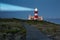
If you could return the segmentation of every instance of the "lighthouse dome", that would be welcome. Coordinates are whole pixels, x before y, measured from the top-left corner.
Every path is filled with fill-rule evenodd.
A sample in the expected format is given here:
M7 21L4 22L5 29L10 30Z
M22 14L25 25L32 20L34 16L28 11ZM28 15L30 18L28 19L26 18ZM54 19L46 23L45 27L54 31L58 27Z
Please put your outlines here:
M38 11L37 7L36 9L35 7L35 11Z

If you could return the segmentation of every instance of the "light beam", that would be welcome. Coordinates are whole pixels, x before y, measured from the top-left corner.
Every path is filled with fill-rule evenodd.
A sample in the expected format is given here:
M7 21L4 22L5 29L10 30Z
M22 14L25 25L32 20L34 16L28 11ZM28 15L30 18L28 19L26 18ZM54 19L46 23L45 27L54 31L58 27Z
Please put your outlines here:
M17 6L8 4L0 3L0 11L33 11L35 9L25 7Z

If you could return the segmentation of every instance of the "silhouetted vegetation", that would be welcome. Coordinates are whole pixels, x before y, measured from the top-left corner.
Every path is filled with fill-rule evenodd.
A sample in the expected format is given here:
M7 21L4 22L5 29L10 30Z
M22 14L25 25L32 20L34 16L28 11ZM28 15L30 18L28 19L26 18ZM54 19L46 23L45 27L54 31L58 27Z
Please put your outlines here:
M4 19L0 18L0 40L26 40L26 31L25 27L20 23L23 22L19 19L14 18L12 19L2 18ZM7 38L7 36L8 36L8 37Z
M42 20L44 21L31 20L27 20L26 23L32 25L33 25L37 28L43 33L48 36L48 37L54 39L52 40L59 39L56 37L60 37L60 36L57 35L60 35L60 32L57 31L60 31L60 24L57 24L46 21Z
M55 37L60 37L60 36L57 35L60 35L60 24L57 24L49 22L42 20L44 21L31 20L25 20L13 18L9 19L5 18L0 18L0 34L2 33L2 35L0 35L0 36L2 36L3 34L3 37L1 39L4 37L5 39L5 37L8 33L11 37L12 35L12 38L15 40L13 37L13 36L18 35L16 36L21 35L22 35L21 39L25 39L26 33L26 29L22 26L25 26L21 24L23 23L27 23L26 24L32 25L39 29L39 30L50 38L55 39L59 39ZM4 33L5 33L6 34L4 34ZM24 37L23 38L23 36L24 36Z

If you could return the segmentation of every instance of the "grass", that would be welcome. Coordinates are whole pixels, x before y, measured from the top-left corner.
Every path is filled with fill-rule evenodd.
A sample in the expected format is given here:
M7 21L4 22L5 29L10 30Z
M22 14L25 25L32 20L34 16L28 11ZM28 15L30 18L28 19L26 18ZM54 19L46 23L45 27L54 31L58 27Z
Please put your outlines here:
M34 20L36 21L32 20L29 20L25 22L30 25L37 25L35 27L37 28L43 33L48 36L49 34L51 38L52 36L53 38L57 36L60 35L60 32L59 33L58 30L60 31L60 25L60 24L57 24L49 22L42 20L44 21L40 21ZM56 39L57 38L55 38L55 39Z
M37 28L43 33L47 35L51 35L51 36L55 37L59 35L60 35L60 24L57 24L49 22L42 20L44 21L40 21L34 20L36 21L32 20L25 20L13 18L14 19L5 19L7 18L4 19L0 18L0 27L4 28L3 29L2 31L0 28L0 32L4 33L5 32L9 33L7 32L14 33L20 32L21 35L25 35L24 34L26 35L26 29L22 26L21 22L26 23L30 25L35 25L36 29ZM5 31L4 29L5 27ZM19 30L18 31L18 29L19 29Z
M15 34L20 33L18 34L23 36L21 36L22 38L22 39L26 37L26 31L25 27L20 23L23 22L19 19L14 19L16 18L10 19L5 19L7 18L4 19L0 18L0 35L2 32L2 34L6 33L7 36L8 33Z

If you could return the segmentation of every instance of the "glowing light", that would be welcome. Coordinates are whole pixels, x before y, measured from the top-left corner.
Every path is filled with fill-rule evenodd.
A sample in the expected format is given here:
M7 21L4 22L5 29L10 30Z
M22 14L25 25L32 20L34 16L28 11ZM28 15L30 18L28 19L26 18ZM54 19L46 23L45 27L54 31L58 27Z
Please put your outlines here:
M38 11L37 7L36 9L35 7L35 11Z
M25 7L17 6L7 4L1 3L0 4L0 11L33 11L35 9Z

